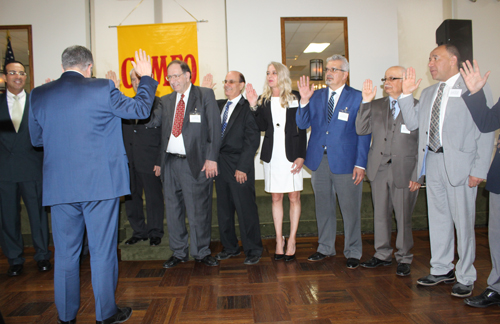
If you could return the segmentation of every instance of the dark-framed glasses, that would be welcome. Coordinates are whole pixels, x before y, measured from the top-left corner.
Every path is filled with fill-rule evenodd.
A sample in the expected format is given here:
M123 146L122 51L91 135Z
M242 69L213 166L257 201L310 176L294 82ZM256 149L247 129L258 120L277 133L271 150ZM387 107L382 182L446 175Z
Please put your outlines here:
M398 77L385 77L381 79L382 82L391 81L391 82L395 80L402 80L402 77L396 78Z
M334 73L338 71L339 72L348 72L346 71L341 69L335 68L325 68L325 71L328 72Z
M8 71L7 74L10 75L16 75L16 74L20 76L26 76L27 74L26 72L22 71Z
M224 84L228 84L232 85L234 84L241 83L241 81L229 80L223 80L222 83Z

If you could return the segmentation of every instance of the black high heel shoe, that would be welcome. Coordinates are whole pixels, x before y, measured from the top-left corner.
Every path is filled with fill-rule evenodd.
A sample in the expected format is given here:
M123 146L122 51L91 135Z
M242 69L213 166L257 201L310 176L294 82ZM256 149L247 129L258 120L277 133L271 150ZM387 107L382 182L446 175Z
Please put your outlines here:
M282 254L276 254L275 252L274 256L274 260L277 261L281 260L285 258L285 254L284 253ZM283 250L284 252L285 244L285 238L283 235Z
M296 255L295 251L293 255L289 255L285 254L284 256L284 260L287 262L292 261L295 259L295 253ZM290 245L290 242L289 243ZM296 247L295 248L296 250Z

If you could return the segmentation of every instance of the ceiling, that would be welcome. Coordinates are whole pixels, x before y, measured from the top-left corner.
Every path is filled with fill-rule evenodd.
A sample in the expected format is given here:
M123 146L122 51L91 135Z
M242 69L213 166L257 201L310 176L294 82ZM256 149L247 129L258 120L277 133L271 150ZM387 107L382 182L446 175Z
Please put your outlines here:
M292 81L292 87L296 90L298 78L303 75L309 76L310 71L309 66L311 59L323 59L325 68L326 64L326 58L336 54L340 54L345 56L344 31L344 21L320 21L316 20L306 21L285 21L286 60L286 64L290 70L290 74ZM331 43L322 53L302 53L311 42L318 43ZM315 81L315 84L324 84L323 81Z

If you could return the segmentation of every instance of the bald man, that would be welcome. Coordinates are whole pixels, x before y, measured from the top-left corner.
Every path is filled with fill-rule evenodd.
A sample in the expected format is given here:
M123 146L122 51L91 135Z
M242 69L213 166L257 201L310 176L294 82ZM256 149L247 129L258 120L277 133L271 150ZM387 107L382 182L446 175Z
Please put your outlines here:
M374 208L374 242L375 254L371 259L360 264L365 268L374 268L380 266L388 266L392 264L392 254L393 250L391 246L392 216L394 211L397 227L397 232L395 257L398 264L396 274L400 276L408 276L412 270L410 266L413 256L410 251L413 245L411 216L415 205L422 178L417 181L418 130L408 131L396 100L402 94L402 79L405 69L399 66L394 66L387 70L383 79L384 85L384 90L389 96L374 101L376 90L371 80L365 80L362 93L363 99L356 120L356 130L359 135L365 135L372 134L373 142L369 153L366 172L372 188L372 197Z

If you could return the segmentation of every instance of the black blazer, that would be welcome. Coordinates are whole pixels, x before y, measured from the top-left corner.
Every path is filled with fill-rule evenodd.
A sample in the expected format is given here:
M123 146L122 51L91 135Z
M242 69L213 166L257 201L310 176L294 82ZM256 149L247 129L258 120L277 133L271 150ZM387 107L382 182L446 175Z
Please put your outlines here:
M298 107L288 108L287 107L285 131L285 146L286 156L289 161L293 162L298 158L304 158L305 160L307 141L306 130L302 130L298 128L295 117ZM255 119L260 130L265 132L264 140L262 145L260 157L262 161L269 163L271 159L273 150L273 146L274 124L272 119L271 106L271 102L269 101L260 105L254 113ZM296 91L292 91L299 102L300 100L300 94Z
M11 181L15 182L32 181L42 181L43 153L43 149L33 147L31 142L28 125L29 105L29 94L26 94L26 101L22 119L18 132L16 133L9 114L6 93L0 95L0 181Z
M135 119L122 119L122 124L124 144L130 167L134 167L139 172L153 174L153 169L155 165L160 165L157 160L161 142L161 127L148 127L144 125L150 121L151 116L146 119L139 119L136 125ZM157 108L160 97L156 97L152 109L152 111Z
M500 128L500 101L495 104L491 109L488 108L483 90L481 90L471 96L469 91L466 91L462 96L471 114L474 121L481 132L486 133L494 131ZM494 158L487 175L487 181L485 189L496 194L500 194L500 148L496 148Z
M246 173L250 180L254 178L254 157L259 146L260 142L260 132L255 120L250 109L248 101L243 97L241 97L230 117L223 137L221 143L219 158L219 168L221 176L227 176L226 182L235 181L234 175L236 170ZM217 100L221 114L228 100Z

